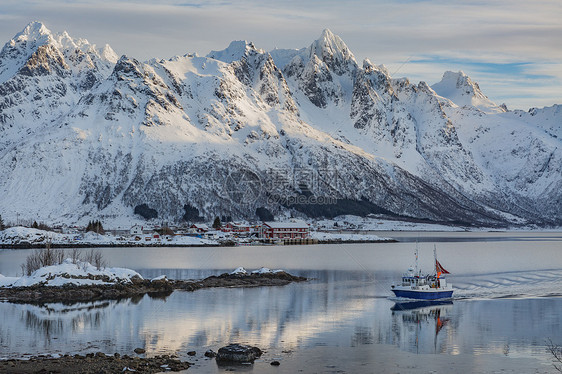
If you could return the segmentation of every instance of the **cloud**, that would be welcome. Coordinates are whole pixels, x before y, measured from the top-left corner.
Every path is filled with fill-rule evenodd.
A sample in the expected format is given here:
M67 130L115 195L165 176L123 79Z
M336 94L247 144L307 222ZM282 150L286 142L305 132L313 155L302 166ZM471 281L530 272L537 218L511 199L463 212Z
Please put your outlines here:
M507 78L509 83L504 94L492 88L493 100L506 100L510 106L522 105L523 99L512 100L507 94L523 86L529 93L529 106L562 102L561 94L552 93L551 88L554 84L562 93L562 69L553 61L562 61L562 23L558 20L562 10L562 2L555 0L538 0L531 2L519 0L473 1L415 0L337 0L288 0L284 1L258 0L217 1L167 0L156 3L147 0L93 1L24 1L4 0L0 15L0 40L7 41L31 20L42 20L54 31L67 30L73 37L83 37L99 45L108 43L118 52L144 60L154 57L165 58L189 52L203 54L226 47L231 40L250 40L262 49L306 47L318 37L323 28L329 28L346 42L359 60L367 58L378 64L383 63L398 74L433 83L438 80L444 70L464 70L470 75L474 73L482 86L488 86L482 79L489 79L495 84ZM522 80L511 79L519 74L525 74Z

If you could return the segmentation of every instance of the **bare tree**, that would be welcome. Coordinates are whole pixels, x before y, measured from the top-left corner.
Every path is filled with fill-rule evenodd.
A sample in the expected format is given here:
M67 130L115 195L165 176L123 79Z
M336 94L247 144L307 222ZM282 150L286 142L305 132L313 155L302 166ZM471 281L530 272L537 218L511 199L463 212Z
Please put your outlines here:
M21 265L22 274L29 276L35 271L42 267L62 264L67 257L70 257L73 263L77 265L82 261L81 265L84 271L88 268L88 263L94 266L99 270L104 269L107 265L107 263L100 251L92 249L84 254L79 249L74 249L67 253L62 249L51 249L50 242L47 242L46 248L35 251L27 257L25 263Z
M80 250L76 248L75 248L70 251L70 257L73 264L77 264L80 260L82 256L82 254Z
M94 262L93 264L96 268L98 270L104 269L106 266L106 262L102 255L100 251L96 251L94 255Z
M65 258L65 254L64 250L60 249L51 249L49 244L47 247L43 249L35 251L27 257L25 263L21 266L23 274L29 276L35 271L42 267L56 265L61 264Z
M557 371L562 373L562 347L559 346L553 343L551 339L549 339L549 341L547 345L547 349L551 354L553 357L553 361L554 361L553 365L554 367Z
M100 270L106 267L106 262L103 256L99 250L90 249L90 250L84 255L83 260L85 263L89 263L94 266L95 266L97 270ZM83 265L86 266L86 264Z

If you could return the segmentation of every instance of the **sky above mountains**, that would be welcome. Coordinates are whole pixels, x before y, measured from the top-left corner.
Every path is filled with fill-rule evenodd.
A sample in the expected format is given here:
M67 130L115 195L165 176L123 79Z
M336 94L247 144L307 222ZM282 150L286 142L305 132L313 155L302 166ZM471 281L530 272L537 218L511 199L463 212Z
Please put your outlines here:
M48 1L4 0L0 12L0 43L5 43L31 21L40 20L55 32L68 31L72 36L85 38L99 46L109 43L116 52L144 60L154 57L165 58L190 52L206 55L209 51L223 49L233 40L250 40L263 49L307 47L326 27L344 40L359 61L368 57L374 64L385 64L393 77L405 76L416 82L422 80L430 84L438 82L445 70L462 70L478 82L484 93L497 103L506 103L510 109L525 109L562 103L562 24L559 19L562 14L562 2L555 0L522 1L518 0L466 1L391 0L313 1L281 1L241 0L233 1L165 0L155 4L151 1L104 1L84 0Z

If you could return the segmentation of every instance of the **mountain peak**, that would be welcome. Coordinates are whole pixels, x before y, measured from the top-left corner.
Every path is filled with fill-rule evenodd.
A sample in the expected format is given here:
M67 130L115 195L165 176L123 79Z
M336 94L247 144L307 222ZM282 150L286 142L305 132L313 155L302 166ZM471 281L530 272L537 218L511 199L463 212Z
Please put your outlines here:
M15 46L16 44L29 42L35 46L46 44L53 40L53 36L51 32L42 22L38 21L33 21L26 26L22 31L15 35L13 39L9 43L11 46Z
M358 67L354 56L345 43L340 37L334 34L328 29L324 29L321 34L319 39L315 40L307 49L307 53L309 58L316 56L328 66L333 71L340 75L349 69L345 68L350 64L354 67Z
M327 29L323 29L321 34L320 39L328 40L338 38L330 29L326 28Z
M49 35L52 33L51 32L42 22L38 21L32 21L19 33L16 36L16 38L21 35L37 36L38 35Z
M23 66L33 53L40 47L54 42L53 36L50 30L46 28L44 24L38 21L35 21L30 23L20 32L15 35L11 40L6 43L0 52L0 83L4 82L12 76Z
M478 84L472 80L469 76L462 71L455 72L451 71L446 71L443 76L441 81L431 86L431 87L438 95L446 98L452 101L459 106L473 106L485 112L502 112L504 110L491 101L481 90Z
M100 47L99 53L102 58L112 63L116 63L118 61L119 57L109 44L105 44L105 46L101 48Z
M212 51L205 57L214 59L228 63L239 60L243 57L255 53L266 53L261 49L257 49L254 43L243 40L239 40L237 41L232 41L226 49L219 51Z
M482 97L486 97L481 91L477 83L472 81L470 77L461 70L457 72L447 71L443 74L442 79L439 83L435 84L433 88L437 92L438 89L444 93L459 91L464 95L468 95Z
M53 37L51 31L41 22L37 21L33 21L26 26L23 30L15 35L7 44L12 47L16 46L18 44L31 44L35 47L41 45L46 44L52 41Z

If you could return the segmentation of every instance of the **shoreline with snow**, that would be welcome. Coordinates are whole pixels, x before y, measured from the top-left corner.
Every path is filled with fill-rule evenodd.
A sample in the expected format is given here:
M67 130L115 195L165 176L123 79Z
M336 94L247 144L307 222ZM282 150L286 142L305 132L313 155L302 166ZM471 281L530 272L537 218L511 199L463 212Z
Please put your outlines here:
M24 227L11 227L0 232L0 249L30 249L43 248L48 244L53 248L61 248L144 247L229 247L239 245L262 245L283 244L287 245L296 244L327 244L392 242L397 240L390 238L384 238L372 233L311 231L308 239L263 239L248 237L223 236L219 238L209 239L196 236L178 235L165 235L158 239L146 240L135 240L133 236L128 238L109 234L102 235L91 232L83 234L65 234Z
M150 244L116 243L101 244L97 243L85 243L74 243L70 244L62 243L51 243L49 247L60 249L71 249L76 248L80 249L95 248L121 248L140 247L138 248L147 247L225 247L234 246L234 244L222 244L218 243L202 244L164 244L166 243ZM45 248L45 243L18 243L16 244L0 244L0 249L38 249Z
M66 234L25 227L18 226L8 228L0 232L0 248L7 249L22 249L43 248L48 244L53 248L87 248L110 247L149 247L153 246L188 247L213 247L225 245L217 240L203 238L195 236L164 236L158 240L143 241L137 240L133 237L126 237L108 234L104 235L98 234L93 232Z

